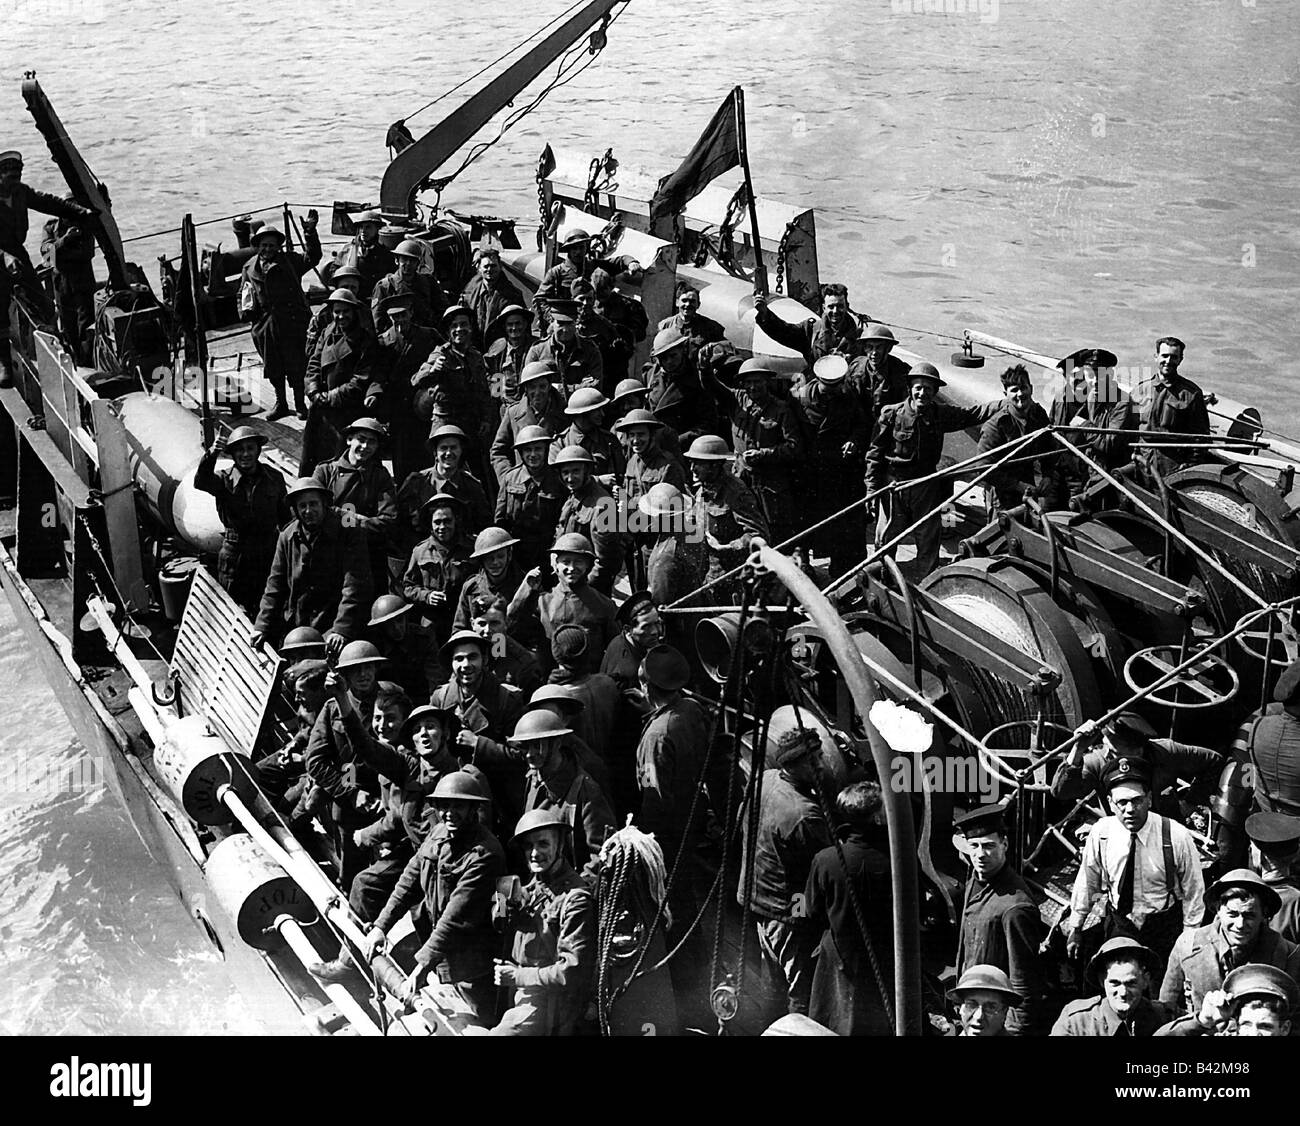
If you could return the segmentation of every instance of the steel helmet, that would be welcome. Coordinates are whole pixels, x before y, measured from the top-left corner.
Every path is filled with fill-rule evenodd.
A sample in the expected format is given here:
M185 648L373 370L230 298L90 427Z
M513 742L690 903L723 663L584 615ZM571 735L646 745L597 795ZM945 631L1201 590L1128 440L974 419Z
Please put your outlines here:
M413 604L406 601L403 596L396 594L385 594L374 600L371 609L371 615L368 625L374 627L395 619L407 613L413 608Z
M293 655L300 658L309 655L323 656L325 644L322 634L312 627L296 627L287 633L280 647L279 651L282 656Z
M564 410L565 415L572 416L588 413L607 406L610 402L599 389L592 387L580 387L573 391Z
M395 247L392 253L396 256L411 258L418 260L422 259L423 255L423 248L420 243L412 239L404 239Z
M776 377L778 373L759 360L751 358L743 362L738 370L737 379L742 382L748 378L771 378Z
M354 307L361 307L362 303L358 297L348 289L342 288L337 288L330 293L328 300L332 304L342 304Z
M444 800L461 800L487 803L488 799L483 793L477 777L464 770L447 773L440 778L431 796L433 801Z
M921 362L912 366L908 374L909 383L920 379L930 381L937 387L942 387L947 385L934 365L927 362Z
M354 227L369 223L383 226L384 220L382 212L376 209L370 209L361 212L355 216L352 220Z
M244 425L234 428L225 440L225 448L228 452L233 446L245 441L255 441L264 446L269 439L250 426Z
M565 232L558 248L566 251L579 246L584 246L592 241L592 236L583 229L575 227Z
M299 496L312 492L322 493L327 498L332 498L331 490L327 486L313 478L298 478L292 487L287 490L285 496L287 502L291 504Z
M473 324L475 320L473 311L468 307L462 304L457 304L449 307L442 313L442 320L445 325L449 325L458 316L465 316Z
M368 641L353 641L344 646L339 655L339 659L336 665L336 669L343 669L384 663L386 660L374 644Z
M621 399L633 395L648 393L648 387L639 379L630 377L622 380L616 385L614 394L610 400L612 404L617 404Z
M469 558L473 559L480 558L500 550L514 546L520 542L518 538L514 537L506 530L498 526L490 526L480 531L474 542L474 548Z
M349 424L342 430L345 437L353 431L362 430L373 434L382 441L388 437L389 433L388 428L382 423L373 417L360 417Z
M513 443L513 447L517 449L523 446L535 443L549 444L552 440L551 436L545 428L539 425L531 425L521 428Z
M689 339L676 326L670 325L657 332L653 344L652 355L657 356L688 343Z
M557 684L543 684L534 691L526 707L526 711L554 704L568 715L575 715L585 710L585 701L573 695L565 686Z
M893 347L898 341L890 329L879 323L872 323L867 330L859 339L861 343L881 342Z
M275 239L278 243L282 244L286 241L284 234L276 228L268 225L260 228L252 232L250 236L251 245L255 246L264 238L270 237Z
M556 456L552 464L558 467L568 464L582 464L594 466L595 461L591 453L581 446L575 445L570 445L563 448Z
M344 278L353 278L363 282L364 278L360 270L353 265L343 265L334 271L331 276L331 280L336 282Z
M519 316L524 318L526 323L530 325L533 319L533 312L520 304L512 304L507 306L498 313L487 327L487 335L491 337L503 333L506 322L511 316Z
M510 745L550 738L557 738L572 734L572 729L564 726L553 714L545 710L526 711L519 719L507 741Z
M553 828L571 832L572 827L566 818L556 809L534 809L525 813L517 823L512 838L512 842L520 842L526 835L540 829Z
M685 496L678 487L667 482L661 482L654 485L639 498L637 506L642 513L652 516L680 516L685 513L687 505Z
M442 424L432 428L427 442L435 444L445 437L454 437L460 440L463 447L467 442L467 435L459 426L452 424Z
M440 653L444 659L449 661L453 655L456 648L464 644L473 644L479 647L485 659L491 655L492 641L469 629L461 629L453 633L441 647Z
M728 449L723 438L709 433L698 437L694 440L685 455L688 460L711 461L721 461L730 460L733 456L732 452Z
M430 512L437 507L449 507L459 516L464 510L465 506L459 497L449 493L441 492L433 494L419 506L421 512Z
M639 426L644 426L654 428L661 428L665 425L649 410L641 408L637 408L628 412L615 426L614 430L623 430Z
M590 540L585 536L579 533L565 533L557 538L550 551L554 553L560 553L583 554L595 560L595 554Z
M400 738L404 741L409 741L414 722L426 717L437 718L441 724L444 740L449 740L460 728L459 718L454 708L425 704L413 709L402 724L400 730Z
M521 387L536 380L545 380L552 383L558 377L558 373L550 363L535 361L525 365L519 375L518 383Z

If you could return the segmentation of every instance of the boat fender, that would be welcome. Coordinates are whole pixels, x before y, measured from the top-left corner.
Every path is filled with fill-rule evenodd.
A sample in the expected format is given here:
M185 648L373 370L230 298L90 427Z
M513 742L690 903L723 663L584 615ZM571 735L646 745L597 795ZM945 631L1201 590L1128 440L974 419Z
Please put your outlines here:
M154 766L160 782L191 819L202 825L227 825L235 819L220 799L219 790L228 784L245 801L253 800L255 793L246 751L233 752L218 738L210 733L203 716L193 715L168 723L166 739L154 752ZM242 760L242 766L234 761L236 757Z
M209 884L227 916L234 921L241 939L253 948L268 951L281 945L275 922L286 914L305 926L317 918L316 909L304 891L273 861L248 834L240 833L226 838L213 847L204 867Z

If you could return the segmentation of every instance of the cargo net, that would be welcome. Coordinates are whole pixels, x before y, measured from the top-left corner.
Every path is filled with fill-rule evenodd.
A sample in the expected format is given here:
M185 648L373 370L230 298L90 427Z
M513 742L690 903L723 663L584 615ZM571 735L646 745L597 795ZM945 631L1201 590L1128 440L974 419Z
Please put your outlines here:
M204 568L196 566L170 668L178 677L178 699L183 714L201 714L228 745L252 754L276 688L281 661L276 657L253 649L246 643L252 627L240 608Z

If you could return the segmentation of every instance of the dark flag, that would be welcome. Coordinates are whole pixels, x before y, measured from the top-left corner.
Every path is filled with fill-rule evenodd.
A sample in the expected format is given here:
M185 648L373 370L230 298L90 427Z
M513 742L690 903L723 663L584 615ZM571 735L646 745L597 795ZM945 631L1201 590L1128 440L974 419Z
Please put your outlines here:
M738 98L741 90L738 86L729 94L680 166L673 172L659 181L656 193L650 205L650 228L654 231L658 220L670 218L677 213L709 183L723 173L741 164L742 128Z

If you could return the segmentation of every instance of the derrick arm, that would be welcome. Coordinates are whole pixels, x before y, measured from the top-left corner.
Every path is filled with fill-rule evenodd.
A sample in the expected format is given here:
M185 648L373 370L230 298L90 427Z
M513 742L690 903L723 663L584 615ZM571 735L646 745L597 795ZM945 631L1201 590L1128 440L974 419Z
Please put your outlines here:
M415 195L421 184L544 70L589 30L595 22L607 19L614 8L628 0L593 0L419 139L397 155L385 171L381 185L381 208L385 216L407 218L412 214Z
M126 262L122 241L112 211L107 190L95 177L75 146L36 79L30 76L23 81L22 93L35 122L77 202L96 211L99 220L91 229L104 257L112 287L116 290L127 287Z

